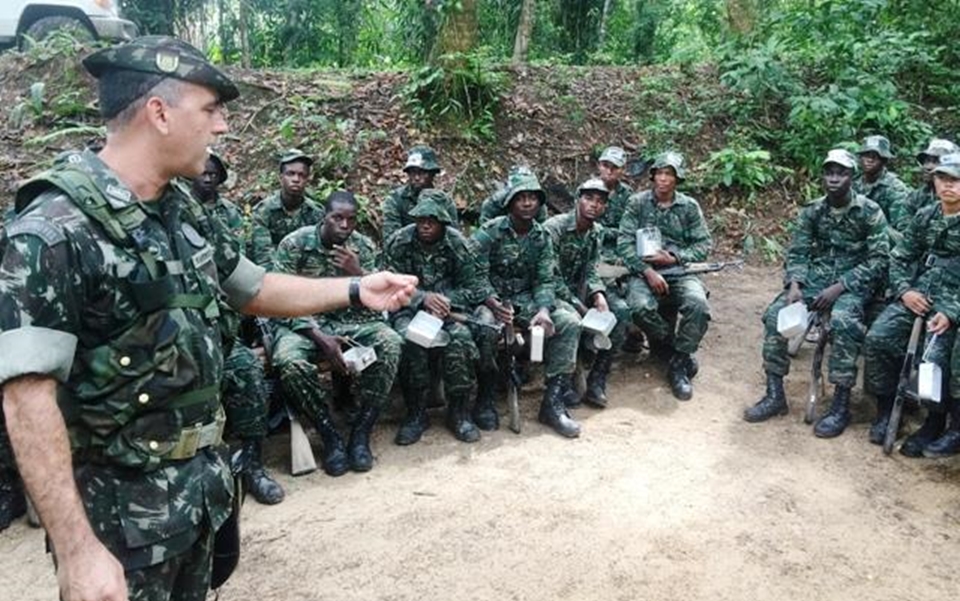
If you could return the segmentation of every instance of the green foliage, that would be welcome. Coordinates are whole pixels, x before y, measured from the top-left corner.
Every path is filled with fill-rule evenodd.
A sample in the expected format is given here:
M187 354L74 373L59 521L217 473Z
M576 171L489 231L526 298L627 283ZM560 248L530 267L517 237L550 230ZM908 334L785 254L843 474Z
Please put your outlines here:
M709 158L700 168L702 182L708 186L722 186L729 189L734 188L750 193L755 192L772 184L778 174L789 173L787 169L774 165L769 151L754 148L748 149L736 146L731 146L711 154Z

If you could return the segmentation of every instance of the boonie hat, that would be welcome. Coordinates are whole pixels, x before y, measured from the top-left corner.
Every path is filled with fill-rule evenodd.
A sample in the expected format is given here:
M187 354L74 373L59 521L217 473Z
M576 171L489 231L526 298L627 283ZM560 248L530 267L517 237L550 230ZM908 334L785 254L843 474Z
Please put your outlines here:
M891 150L890 141L885 137L881 135L873 135L865 138L856 154L863 154L869 152L875 152L883 158L890 159L894 156Z
M303 162L310 166L315 162L311 157L301 150L297 148L291 148L280 153L278 162L281 167L289 163L297 161Z
M454 224L458 221L455 216L450 214L449 207L453 205L452 199L446 193L441 190L432 188L428 188L421 191L416 204L409 212L409 215L413 217L433 217L443 223L450 224Z
M685 161L683 155L674 151L670 151L659 154L656 158L650 169L651 179L654 177L656 171L661 168L672 167L674 170L678 179L681 180L685 179L685 169L684 165Z
M406 171L411 168L417 168L426 171L440 171L440 168L435 151L429 147L425 146L415 146L409 151L407 160L403 170Z
M587 180L578 186L577 191L578 196L582 195L584 191L593 191L602 192L605 196L609 196L609 192L604 183L600 178L593 177Z
M930 140L926 149L917 154L916 158L919 163L924 163L927 156L934 157L941 157L944 155L960 152L960 148L955 144L949 140L935 138Z
M934 174L941 173L956 178L960 178L960 153L951 153L940 156L940 163L933 171Z
M829 150L822 164L822 166L833 163L852 170L856 170L857 166L857 160L850 152L842 148L837 148Z
M508 207L513 198L520 192L529 191L536 192L542 205L545 202L546 196L536 176L532 175L526 176L521 175L511 179L511 186L507 195L505 195L502 204L503 209Z
M599 162L608 162L619 168L623 167L626 162L626 153L623 148L615 146L609 146L604 150L599 159Z

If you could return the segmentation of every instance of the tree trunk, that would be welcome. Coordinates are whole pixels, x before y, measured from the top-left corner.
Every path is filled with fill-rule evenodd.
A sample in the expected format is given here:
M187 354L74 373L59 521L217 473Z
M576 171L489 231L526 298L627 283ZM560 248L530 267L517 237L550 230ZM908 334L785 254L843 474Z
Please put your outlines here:
M454 3L450 2L444 14L437 40L431 56L434 61L441 56L453 53L466 53L472 51L476 46L478 34L477 0L461 0L461 9L457 10Z
M252 63L251 60L251 54L249 42L249 18L247 0L239 0L239 12L238 16L240 33L241 53L241 63L244 68L250 68Z
M606 37L606 33L608 20L613 7L613 0L604 0L603 10L602 11L599 30L598 43L597 48L602 50Z
M530 39L534 22L535 4L536 0L523 0L520 18L515 39L515 43L512 60L513 64L520 64L525 63L527 59Z

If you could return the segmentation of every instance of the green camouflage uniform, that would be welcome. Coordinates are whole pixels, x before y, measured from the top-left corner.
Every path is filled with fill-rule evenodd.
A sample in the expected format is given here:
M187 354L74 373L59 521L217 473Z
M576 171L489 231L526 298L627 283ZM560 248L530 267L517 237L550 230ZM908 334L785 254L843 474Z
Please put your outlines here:
M36 198L7 229L0 278L0 352L6 359L0 367L0 383L28 373L46 374L59 380L58 399L70 437L76 482L95 533L125 567L131 599L169 598L171 589L182 599L204 599L209 581L212 534L230 514L233 484L214 434L223 421L219 398L223 361L217 295L223 293L233 307L244 307L258 290L264 271L242 257L239 247L184 189L167 185L158 201L141 204L95 154L76 154L56 173L86 181L91 193L73 192L75 199L43 182L28 183L20 192L23 201ZM191 453L184 430L188 424L205 424L203 438L212 445ZM113 224L112 231L99 225L105 222ZM88 208L95 198L99 209ZM87 214L99 210L97 220ZM181 568L176 584L171 578Z
M382 239L385 241L402 228L413 223L415 219L409 215L410 210L417 204L419 193L415 193L408 183L391 191L382 204ZM456 218L458 214L456 206L452 198L445 194L446 210ZM459 221L453 226L459 228Z
M620 223L624 214L630 198L634 193L633 189L623 182L619 182L616 190L609 194L606 209L599 222L604 228L602 237L601 254L601 261L611 264L616 264L620 262L617 248Z
M469 241L457 230L447 227L443 237L428 246L418 240L415 223L401 229L388 240L384 252L384 268L396 272L414 275L419 278L418 289L409 306L393 314L391 318L394 327L404 338L408 326L415 313L420 310L425 292L439 292L450 299L451 311L469 314L483 299L475 256ZM476 370L479 354L468 325L447 321L443 327L450 335L450 344L437 350L443 359L443 380L445 392L453 397L466 398L476 383ZM405 390L424 391L430 387L429 350L407 340L403 347L400 371Z
M273 365L278 372L284 397L314 422L322 414L332 393L322 387L317 364L319 353L314 342L301 332L317 328L326 334L348 337L359 345L374 348L378 360L354 378L354 394L361 406L379 409L385 406L397 370L402 340L385 322L381 313L367 309L350 307L305 318L278 320L272 359ZM275 255L274 267L276 271L310 277L343 277L348 275L334 265L334 251L323 246L320 237L320 225L299 228L282 240ZM354 231L343 245L357 253L361 267L366 272L376 271L378 250L371 239Z
M892 227L902 234L906 232L916 214L924 207L937 204L938 200L932 183L922 185L910 191L899 203L895 203L890 209L889 220Z
M900 179L896 174L885 169L874 183L868 184L864 179L862 174L855 178L852 188L853 193L865 196L881 207L888 224L888 233L891 238L891 243L896 243L902 234L893 226L893 216L896 211L904 210L903 208L911 191Z
M824 196L802 208L794 226L792 239L787 251L783 291L767 308L763 317L765 329L763 349L764 368L767 373L783 376L789 372L788 341L777 332L778 313L786 304L787 289L793 281L801 284L804 301L809 305L822 290L838 282L843 283L844 289L830 310L830 326L833 342L828 366L830 383L847 387L855 386L857 374L857 362L866 331L865 307L883 282L889 250L886 221L879 206L868 198L851 193L850 203L842 209L831 209Z
M484 282L483 299L495 296L504 302L512 302L517 319L527 323L542 308L548 308L556 331L554 335L545 341L544 353L546 378L574 373L580 331L578 314L568 303L557 298L555 287L556 262L550 235L541 224L534 222L526 236L517 236L509 216L502 216L487 222L473 234L482 275L487 274L489 280ZM495 349L481 348L481 357L494 357Z
M681 264L705 260L712 245L712 240L699 205L695 199L676 191L673 202L667 208L659 207L650 190L634 194L629 200L619 227L618 254L633 275L628 279L626 301L635 321L654 341L672 343L676 352L694 354L707 330L710 317L706 288L697 276L691 275L668 278L669 292L663 300L659 299L649 287L642 273L648 266L636 253L636 230L646 227L658 227L666 250L678 258ZM659 312L661 303L678 310L680 315L675 338L671 324Z
M269 269L276 249L281 240L290 233L303 227L318 225L323 219L325 210L312 199L305 197L301 206L291 214L283 206L280 192L277 191L260 202L253 211L251 236L248 255L255 263Z
M486 198L481 204L479 224L482 225L494 218L508 214L507 209L504 203L511 189L509 183ZM548 216L546 205L542 203L535 218L537 222L544 223Z

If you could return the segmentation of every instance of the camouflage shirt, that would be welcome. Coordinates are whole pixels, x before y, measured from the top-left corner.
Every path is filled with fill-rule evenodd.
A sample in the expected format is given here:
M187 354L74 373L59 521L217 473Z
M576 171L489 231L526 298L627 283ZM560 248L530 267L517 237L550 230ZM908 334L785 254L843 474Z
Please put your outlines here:
M249 248L249 257L257 264L266 268L270 267L273 254L281 240L290 233L302 227L318 225L324 217L324 209L311 199L305 196L301 206L291 214L283 206L279 190L261 201L255 208L253 212L251 238Z
M303 227L291 233L282 240L276 251L273 269L278 272L294 274L310 277L345 277L350 276L335 265L336 256L332 249L324 246L320 237L320 225ZM311 317L279 320L293 331L318 327L328 333L332 333L326 326L331 323L356 324L383 320L382 314L365 308L349 307L326 313L318 314ZM358 254L360 266L365 273L377 271L379 250L369 237L354 231L345 241L344 246Z
M886 269L889 246L886 221L879 206L871 200L851 192L852 197L848 205L839 209L832 208L823 196L802 208L794 225L792 236L786 255L784 286L794 281L809 288L823 288L839 281L847 291L863 296L869 296L881 282Z
M494 218L507 214L507 208L503 206L506 198L510 191L510 186L504 186L489 196L481 203L479 223L481 225ZM535 218L537 222L543 223L547 218L547 210L545 204L542 203Z
M902 202L894 204L890 209L891 213L889 220L894 229L904 234L910 226L913 219L922 208L939 203L934 190L933 184L925 184L909 192L902 200Z
M960 322L960 215L944 216L940 202L922 208L913 218L904 233L904 238L893 249L890 255L889 280L891 288L897 298L910 289L918 290L932 300L933 310L944 313L954 325Z
M419 193L414 193L413 189L408 184L392 190L382 205L382 240L386 241L395 233L405 226L414 223L415 219L409 215L409 211L416 205ZM447 208L451 216L458 216L457 208L452 199L447 197L449 203Z
M883 211L889 223L891 219L891 211L894 206L903 203L905 198L910 194L910 190L900 179L896 174L885 169L874 183L868 184L861 175L854 180L852 189L855 194L863 195L876 203Z
M667 207L658 206L651 190L637 193L630 197L619 225L617 253L627 267L634 273L639 274L649 267L637 254L636 243L636 230L646 227L659 227L664 248L679 259L681 263L701 261L706 259L712 246L712 240L700 207L695 199L676 191L673 202Z
M602 238L601 257L604 262L612 264L618 263L617 245L619 232L619 226L630 197L634 193L632 188L623 182L619 182L616 190L609 195L606 210L599 223L603 226Z
M211 203L203 203L203 207L210 212L223 223L229 231L241 244L241 252L244 252L243 244L245 240L245 222L241 212L237 205L230 201L218 195L216 199Z
M387 241L384 252L384 268L400 273L411 274L419 278L418 289L410 304L414 310L419 309L425 292L438 292L449 298L454 310L461 311L470 310L485 299L478 271L476 258L471 242L457 230L447 227L443 237L430 245L420 242L417 237L415 225L408 225L401 229Z
M593 293L605 291L605 287L597 273L597 266L600 256L600 247L604 234L605 228L596 222L585 233L579 233L576 228L576 212L570 212L552 217L545 222L544 227L550 233L556 256L556 264L560 275L555 280L557 297L576 306L585 305L587 300Z
M529 295L537 307L553 309L556 298L554 278L555 274L555 258L549 233L541 224L534 222L529 232L522 237L514 231L510 216L502 216L489 221L476 231L473 236L482 276L486 274L489 278L484 283L484 299L494 295L506 301L520 295Z

